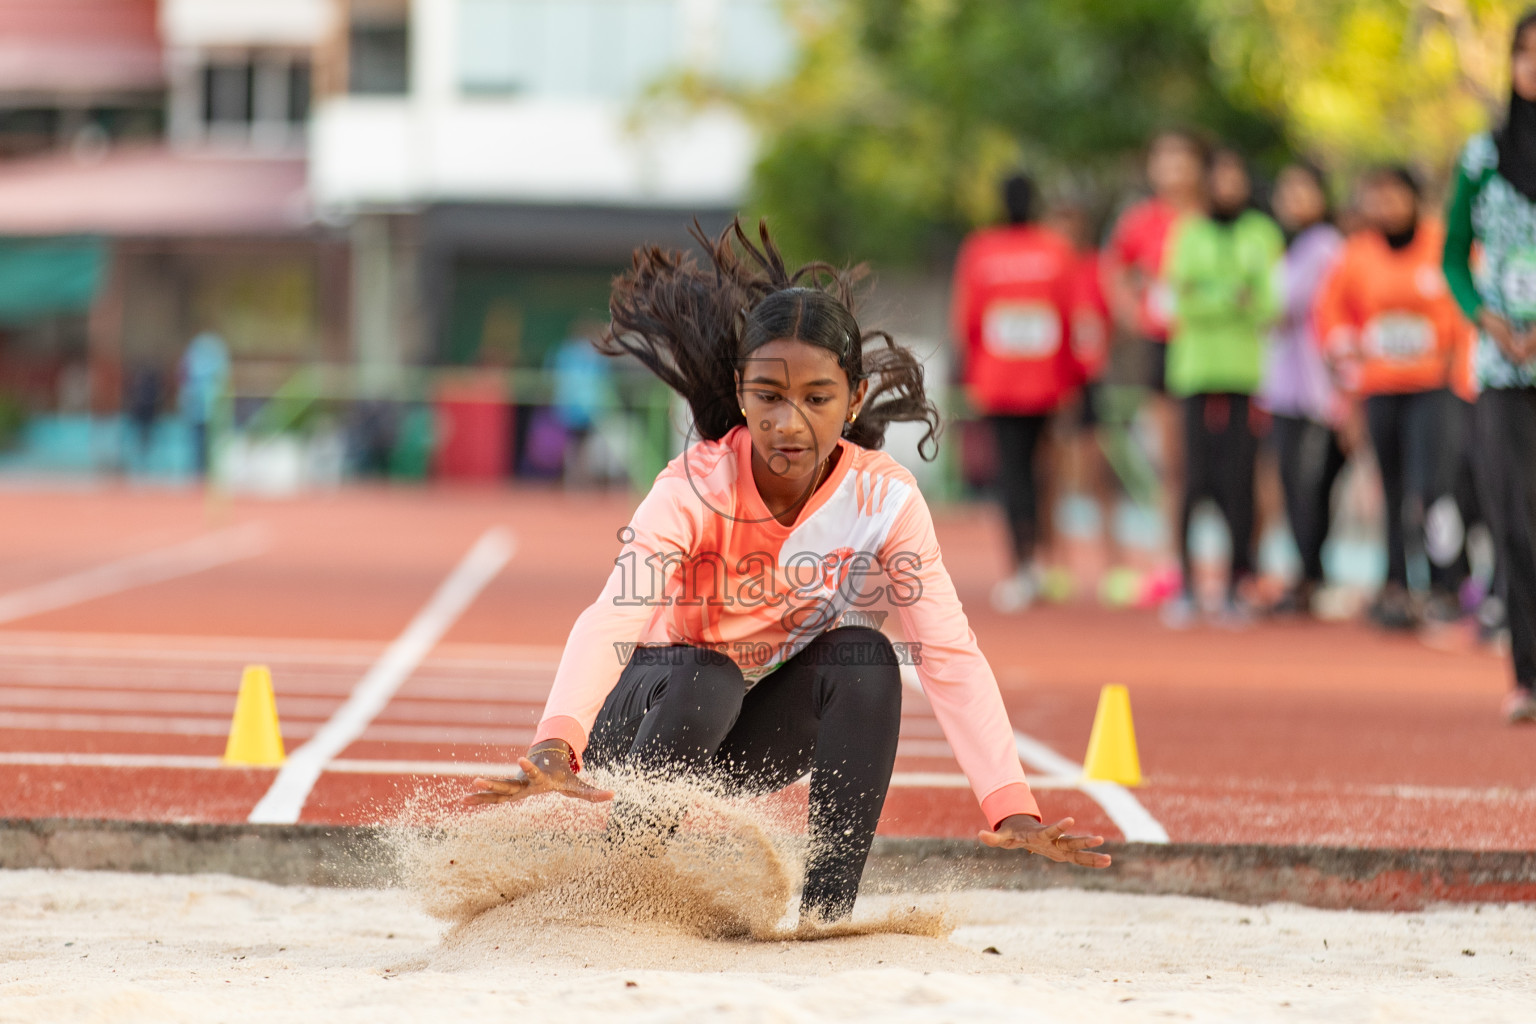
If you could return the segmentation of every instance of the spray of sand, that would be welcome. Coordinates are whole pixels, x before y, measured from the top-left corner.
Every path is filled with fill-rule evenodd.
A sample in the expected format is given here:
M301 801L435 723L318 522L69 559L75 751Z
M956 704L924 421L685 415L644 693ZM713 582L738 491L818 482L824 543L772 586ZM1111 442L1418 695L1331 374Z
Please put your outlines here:
M452 925L431 962L449 968L522 952L555 953L552 936L559 936L562 956L590 959L594 944L638 950L650 942L701 940L787 941L879 934L944 937L953 929L942 910L904 906L830 925L795 921L792 909L804 864L803 812L769 800L725 794L702 782L592 771L592 782L616 792L614 804L595 804L547 794L514 804L445 810L440 788L420 795L399 826L385 831L403 883L427 913ZM663 839L654 827L615 828L611 818L677 824Z

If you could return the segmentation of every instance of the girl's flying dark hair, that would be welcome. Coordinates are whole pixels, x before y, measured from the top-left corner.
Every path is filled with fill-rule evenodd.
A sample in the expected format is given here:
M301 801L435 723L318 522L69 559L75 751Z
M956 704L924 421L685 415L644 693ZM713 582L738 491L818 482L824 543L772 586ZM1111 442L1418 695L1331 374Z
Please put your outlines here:
M759 223L760 246L749 239L738 218L713 240L695 222L690 231L702 246L707 262L702 264L690 253L647 245L634 251L631 268L614 280L610 303L611 325L595 346L607 356L631 354L689 403L699 436L715 441L743 420L735 377L753 351L772 340L793 339L832 351L852 388L868 378L868 393L854 424L844 427L845 438L866 448L881 448L891 422L920 421L929 427L917 447L924 460L936 458L940 421L938 411L924 390L924 368L915 355L883 331L861 331L853 313L856 286L868 274L864 264L843 270L825 262L810 262L791 273L770 237L765 221Z

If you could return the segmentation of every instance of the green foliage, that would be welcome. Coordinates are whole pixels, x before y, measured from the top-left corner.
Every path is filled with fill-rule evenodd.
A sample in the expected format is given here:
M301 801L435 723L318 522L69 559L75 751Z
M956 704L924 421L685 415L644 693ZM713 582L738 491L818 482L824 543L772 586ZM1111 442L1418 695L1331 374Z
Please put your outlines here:
M0 391L0 451L8 450L14 447L20 438L28 418L27 406L15 395Z
M927 264L943 258L961 233L998 215L997 183L1012 168L1026 165L1047 183L1120 188L1136 176L1145 139L1162 126L1200 126L1261 156L1278 152L1282 135L1275 121L1231 99L1212 60L1198 0L825 0L791 9L802 39L801 63L789 80L760 95L736 98L764 127L768 138L755 173L753 206L767 215L790 253L840 259L872 259L885 265Z
M1328 165L1347 171L1381 159L1408 161L1433 176L1444 175L1466 137L1499 116L1506 99L1510 30L1529 0L1218 0L1204 0L1217 61L1233 93L1282 117L1293 145Z

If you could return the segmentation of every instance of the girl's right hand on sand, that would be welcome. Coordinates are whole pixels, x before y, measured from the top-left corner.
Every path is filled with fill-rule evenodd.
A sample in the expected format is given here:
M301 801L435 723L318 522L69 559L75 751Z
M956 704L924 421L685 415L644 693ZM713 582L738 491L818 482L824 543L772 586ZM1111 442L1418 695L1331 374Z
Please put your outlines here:
M977 836L984 845L1006 849L1023 849L1058 862L1068 862L1086 867L1103 868L1110 866L1111 858L1107 855L1094 852L1089 848L1102 845L1102 836L1066 834L1066 830L1075 823L1070 816L1048 826L1029 816L1020 814L1005 818L995 831L982 830Z
M572 771L568 754L563 748L550 747L531 751L529 755L518 758L519 775L509 778L476 777L472 782L479 790L465 798L465 802L472 804L515 802L543 793L552 793L595 802L612 800L614 793L588 785Z

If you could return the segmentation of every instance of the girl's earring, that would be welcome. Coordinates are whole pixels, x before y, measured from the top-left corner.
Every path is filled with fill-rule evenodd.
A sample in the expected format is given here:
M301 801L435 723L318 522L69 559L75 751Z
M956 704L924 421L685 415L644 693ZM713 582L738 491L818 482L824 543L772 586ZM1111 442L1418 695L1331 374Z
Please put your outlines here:
M740 411L742 415L745 419L746 413L745 407L741 407Z

